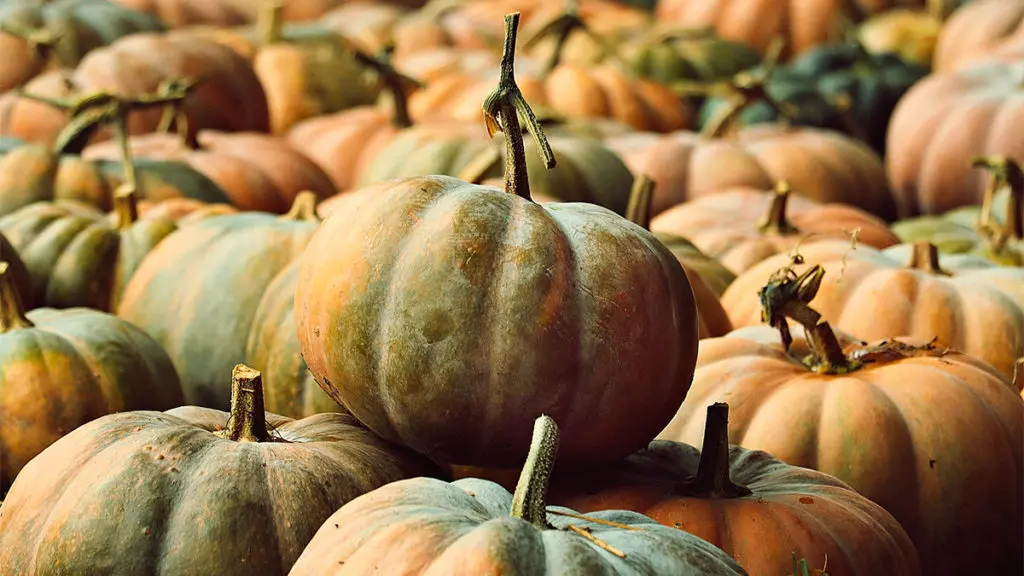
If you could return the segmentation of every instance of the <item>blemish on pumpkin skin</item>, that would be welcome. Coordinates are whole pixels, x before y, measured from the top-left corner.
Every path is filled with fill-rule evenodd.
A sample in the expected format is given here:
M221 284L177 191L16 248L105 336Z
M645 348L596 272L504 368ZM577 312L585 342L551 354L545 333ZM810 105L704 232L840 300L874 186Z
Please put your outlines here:
M812 498L804 496L799 498L799 501L804 504L812 504L815 502Z

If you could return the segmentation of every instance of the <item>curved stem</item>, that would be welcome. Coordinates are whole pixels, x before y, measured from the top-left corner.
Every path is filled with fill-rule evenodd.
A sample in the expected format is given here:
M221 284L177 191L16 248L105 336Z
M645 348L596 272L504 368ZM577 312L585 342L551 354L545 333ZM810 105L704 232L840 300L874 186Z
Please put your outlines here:
M288 212L278 217L283 220L308 221L319 221L320 219L316 211L316 207L318 199L315 193L308 191L303 191L297 194Z
M127 183L123 183L115 190L113 201L114 207L114 211L117 217L117 228L120 230L128 230L138 219L138 208L136 191L134 187Z
M983 230L996 229L1003 238L1003 243L1008 238L1024 239L1024 172L1019 163L1007 157L999 156L976 157L972 161L972 166L978 168L984 168L989 171L991 175L990 184L986 187L978 222L978 226ZM1001 228L993 221L992 212L995 193L1004 186L1008 187L1010 192L1008 202L1006 219Z
M909 268L938 275L949 276L950 274L942 269L940 265L938 248L929 242L918 242L913 244L911 256L907 266Z
M260 6L257 21L257 33L260 40L263 45L268 45L280 42L283 37L283 16L284 2L281 0L264 0Z
M1014 389L1020 394L1024 389L1024 357L1016 359L1014 367L1012 382Z
M640 173L634 180L626 209L625 217L630 221L648 230L650 229L653 194L655 183L646 173Z
M267 428L266 417L264 405L262 376L260 372L243 364L239 364L234 367L232 374L232 387L230 416L226 426L220 435L229 440L240 442L261 442L274 441Z
M765 234L784 235L796 234L800 231L788 221L786 212L791 189L787 181L781 180L774 186L772 200L767 211L757 223L757 230Z
M121 153L121 162L125 177L125 184L133 191L137 190L137 177L136 168L132 156L127 125L127 115L123 114L114 121L115 136Z
M535 421L530 449L514 493L511 508L511 516L526 521L535 526L543 529L551 526L547 521L546 498L550 477L554 467L559 443L559 429L554 420L548 416L542 415Z
M0 333L5 333L14 330L34 327L33 323L26 317L21 298L10 272L10 264L5 261L0 261Z
M424 86L419 80L403 74L394 68L391 62L391 54L394 49L394 45L388 45L377 55L371 55L343 36L336 35L339 40L351 51L356 61L361 65L373 70L377 75L380 81L391 94L394 114L393 121L399 127L410 127L412 123L408 113L407 103L409 87L418 88Z
M707 407L706 422L700 458L696 475L678 487L678 491L687 495L704 495L716 498L735 498L750 495L752 491L745 486L736 483L731 479L730 467L728 427L728 417L729 407L727 403L717 402Z
M813 326L805 328L805 333L811 349L815 356L815 368L817 372L833 374L849 371L852 366L828 322L821 322Z
M744 71L737 74L729 81L727 85L732 94L728 102L717 110L701 131L702 136L709 139L722 137L731 129L741 113L749 107L759 102L764 102L775 111L782 120L793 120L799 112L790 103L778 101L767 92L767 85L776 67L786 44L785 37L776 37L770 45L767 53L758 69L751 71Z
M536 117L519 90L514 77L514 65L516 38L520 16L519 12L505 16L505 39L500 68L499 86L484 100L483 109L489 135L493 136L494 132L500 130L505 134L506 148L505 188L507 192L531 201L523 135L519 121L520 114L527 120L527 128L537 143L537 147L544 159L546 168L551 170L556 164L555 157Z

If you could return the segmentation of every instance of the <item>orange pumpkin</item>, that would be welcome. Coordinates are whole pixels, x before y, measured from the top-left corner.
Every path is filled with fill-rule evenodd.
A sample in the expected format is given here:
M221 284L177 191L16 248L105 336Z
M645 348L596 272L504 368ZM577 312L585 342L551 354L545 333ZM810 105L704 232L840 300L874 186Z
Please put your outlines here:
M1024 4L1017 0L975 0L955 11L946 21L938 38L932 63L933 69L937 71L949 71L968 66L980 59L1012 49L1024 49Z
M1011 377L1014 360L1024 354L1024 268L999 267L984 260L958 258L965 266L958 270L952 265L959 260L954 256L939 256L934 246L927 244L915 245L910 254L893 257L866 246L851 250L849 242L820 242L801 246L799 253L807 266L821 264L831 278L823 282L812 304L824 317L838 328L864 340L877 340L899 334L926 339L937 338L940 344L989 362L1007 378ZM761 306L757 294L773 273L788 263L789 255L777 255L751 268L737 278L722 297L722 303L735 327L758 325L761 321ZM907 250L897 245L885 252Z
M869 214L847 205L831 203L822 204L801 196L793 196L788 183L782 181L770 192L744 187L728 189L674 206L652 220L651 228L653 232L687 237L701 250L738 274L774 254L788 252L806 240L841 239L856 236L857 242L880 249L899 243L899 239L884 222Z
M933 74L911 88L896 106L888 129L886 166L901 217L942 213L961 206L981 203L987 186L987 174L971 169L972 159L978 156L1006 156L1024 162L1024 141L1019 136L1024 127L1024 61L1012 62L980 62L959 70Z
M732 440L744 448L767 451L789 464L815 469L833 475L884 508L903 525L917 549L923 574L941 575L1021 573L1024 546L1024 403L1006 378L984 362L919 339L888 340L872 347L856 342L843 349L830 327L804 305L807 344L798 338L789 354L778 342L778 334L765 326L762 337L729 336L702 341L693 385L677 415L658 438L692 443L700 439L707 405L727 401L733 409L728 429ZM835 280L818 277L822 291ZM800 309L796 298L783 302ZM882 316L861 310L861 317Z

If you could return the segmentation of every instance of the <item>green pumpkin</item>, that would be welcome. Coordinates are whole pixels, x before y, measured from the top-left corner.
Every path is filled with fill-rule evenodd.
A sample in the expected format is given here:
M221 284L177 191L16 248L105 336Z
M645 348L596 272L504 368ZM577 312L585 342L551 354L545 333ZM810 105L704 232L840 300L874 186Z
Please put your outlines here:
M62 310L41 307L25 314L9 262L0 262L0 496L29 461L62 436L82 425L104 415L126 410L168 409L182 404L183 397L177 376L169 359L159 345L138 328L111 315L83 308ZM5 575L15 573L8 562L0 560ZM0 509L0 518L8 513L5 507Z
M310 372L302 356L297 335L294 314L294 297L300 262L296 260L285 268L270 282L258 304L246 348L246 363L260 371L263 375L265 402L268 411L294 418L305 417L324 412L347 412L346 408L336 402L321 389Z
M124 168L121 162L102 160L85 160L76 155L59 155L43 145L18 143L12 139L5 139L4 145L0 147L0 217L37 201L72 200L85 203L104 211L113 209L115 190L125 182ZM228 203L229 199L222 190L207 177L193 169L178 162L135 159L138 199L154 201L178 197L192 198L208 203Z
M757 50L747 44L724 39L711 34L689 34L670 31L625 49L634 74L668 85L681 81L712 81L729 77L741 71L757 65L761 58Z
M888 123L897 102L911 86L928 74L928 68L903 61L894 54L871 55L856 43L821 46L774 70L766 85L767 95L776 102L791 109L796 116L790 120L795 124L826 128L845 132L863 141L884 156ZM762 101L747 107L736 121L741 125L778 121L781 117L772 106ZM722 97L706 101L700 112L700 121L703 126L727 102ZM844 109L844 98L849 98L848 109Z
M119 220L113 223L108 215L87 205L72 201L40 202L31 204L0 218L0 228L23 259L32 279L31 299L42 306L58 308L87 307L104 311L114 311L127 284L145 256L178 227L172 219L158 217L138 219L133 194L117 200Z
M346 414L321 414L299 421L264 412L258 372L242 365L234 370L231 413L185 405L165 412L137 411L110 415L81 427L52 445L24 468L0 509L0 563L5 574L27 576L61 575L92 576L169 576L192 575L243 576L285 576L323 521L345 503L380 486L406 478L443 475L430 461L412 452L387 444Z
M181 377L186 399L191 404L219 409L228 409L230 399L221 377L236 364L244 361L247 343L260 301L276 275L301 254L319 224L315 211L315 194L305 191L297 197L291 211L285 215L251 212L211 217L179 230L165 239L150 253L129 282L118 310L118 315L142 328L165 347Z

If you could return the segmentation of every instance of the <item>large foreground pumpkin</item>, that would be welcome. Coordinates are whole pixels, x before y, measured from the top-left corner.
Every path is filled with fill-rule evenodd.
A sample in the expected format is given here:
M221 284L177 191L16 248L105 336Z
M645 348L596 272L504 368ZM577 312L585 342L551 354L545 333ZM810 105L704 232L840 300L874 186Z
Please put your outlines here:
M644 576L662 574L677 576L722 576L747 574L738 564L713 545L686 532L665 527L640 514L622 510L603 510L586 517L566 508L546 506L547 485L559 450L559 430L553 419L543 415L537 418L530 450L514 495L495 483L473 477L450 483L424 478L396 482L354 500L328 518L294 566L291 576L390 574L434 574L452 576L499 574L540 576L599 575Z
M349 500L380 486L405 478L441 474L427 459L383 442L348 416L326 413L298 421L264 412L258 372L241 365L234 369L231 413L190 406L180 407L167 412L141 411L114 414L82 427L56 443L27 466L0 508L0 564L6 573L27 576L74 574L82 576L171 576L195 574L284 576L325 518Z
M508 25L501 86L485 104L489 128L501 127L508 146L505 191L437 175L381 183L373 199L364 199L357 210L337 212L325 221L304 252L294 305L303 355L322 387L374 431L447 463L516 466L525 451L532 421L542 411L561 421L565 465L612 460L645 445L686 394L697 340L697 316L692 291L678 262L649 232L606 209L586 203L535 204L530 198L522 135L515 110L527 108L511 74L516 17ZM526 115L549 167L555 162L532 113Z

